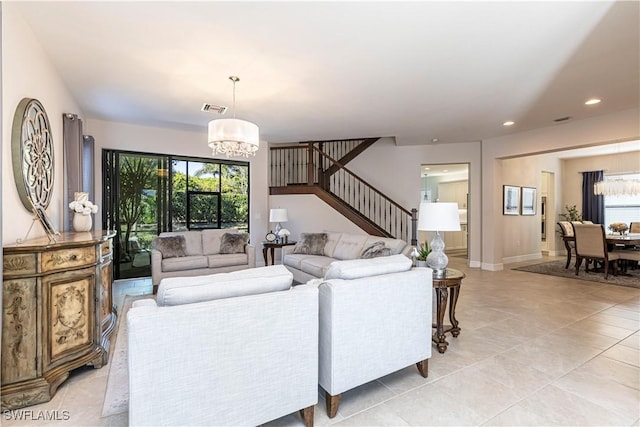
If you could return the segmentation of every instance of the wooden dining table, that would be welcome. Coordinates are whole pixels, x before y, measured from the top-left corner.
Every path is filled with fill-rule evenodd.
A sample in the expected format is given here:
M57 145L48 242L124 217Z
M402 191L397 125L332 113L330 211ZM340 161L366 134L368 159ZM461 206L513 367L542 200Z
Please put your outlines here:
M608 234L605 236L608 244L612 244L616 245L623 244L626 246L633 246L640 245L640 233L629 233L624 235L616 234Z

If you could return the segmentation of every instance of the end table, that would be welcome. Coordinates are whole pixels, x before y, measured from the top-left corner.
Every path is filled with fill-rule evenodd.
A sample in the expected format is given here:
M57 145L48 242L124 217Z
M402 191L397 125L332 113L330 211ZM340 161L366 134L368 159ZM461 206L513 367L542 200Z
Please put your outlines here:
M262 243L263 250L263 254L265 265L266 266L275 264L275 248L282 248L286 246L294 245L298 242L293 241L283 242L276 241L272 242L264 241ZM268 259L268 252L270 249L271 260L271 264L269 264Z
M447 268L443 277L433 277L433 288L435 288L437 309L436 323L431 326L437 330L432 338L433 343L436 344L439 352L444 353L447 349L448 343L445 336L446 333L451 333L453 337L457 337L461 330L458 325L459 324L455 316L455 310L460 290L462 279L466 276L461 271ZM449 298L449 318L451 325L445 329L444 322L444 315L446 310L447 300Z

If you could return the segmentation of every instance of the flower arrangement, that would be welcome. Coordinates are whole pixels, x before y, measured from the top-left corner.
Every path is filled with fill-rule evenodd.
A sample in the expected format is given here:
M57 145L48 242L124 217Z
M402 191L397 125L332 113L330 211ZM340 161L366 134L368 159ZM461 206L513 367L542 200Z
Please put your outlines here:
M290 235L291 234L289 230L285 228L283 228L277 232L279 238L280 237L286 237Z
M87 200L75 200L69 203L69 208L73 211L80 214L85 215L95 214L98 210L98 206Z
M613 232L618 232L621 234L628 230L628 228L627 224L620 222L614 222L609 225L607 228Z

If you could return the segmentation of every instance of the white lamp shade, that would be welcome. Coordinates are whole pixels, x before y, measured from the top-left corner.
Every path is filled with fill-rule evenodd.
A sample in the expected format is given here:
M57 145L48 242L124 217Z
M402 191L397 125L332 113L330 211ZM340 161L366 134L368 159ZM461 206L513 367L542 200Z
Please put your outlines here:
M287 210L285 209L270 209L270 214L269 221L272 222L287 222L288 220Z
M254 151L258 149L259 143L259 129L257 125L251 122L238 119L217 119L208 122L208 141L210 145L216 142L228 142L245 143L250 146L255 147Z
M437 202L433 203L421 203L419 209L418 230L427 231L460 231L460 220L457 203Z

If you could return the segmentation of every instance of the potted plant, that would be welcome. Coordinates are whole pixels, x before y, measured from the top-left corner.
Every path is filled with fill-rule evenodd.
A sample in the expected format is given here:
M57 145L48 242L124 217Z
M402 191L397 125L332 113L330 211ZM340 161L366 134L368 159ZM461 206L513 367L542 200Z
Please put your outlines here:
M568 221L582 221L582 215L577 209L576 205L572 205L571 207L567 205L565 205L565 209L568 213L562 213L559 215L563 220Z
M418 243L418 248L415 250L416 264L417 267L427 267L427 264L426 259L430 252L430 249L427 242L425 241L423 246L419 244Z

